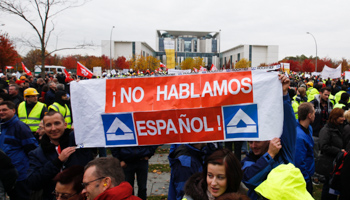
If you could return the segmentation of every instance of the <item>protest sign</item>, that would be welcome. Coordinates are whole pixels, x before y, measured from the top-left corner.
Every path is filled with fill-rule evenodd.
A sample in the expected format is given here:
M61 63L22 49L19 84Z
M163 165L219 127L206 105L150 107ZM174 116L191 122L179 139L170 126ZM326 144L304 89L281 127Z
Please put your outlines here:
M328 79L329 78L333 79L336 78L340 78L341 76L341 64L336 68L331 68L325 65L321 73L321 77L324 79Z
M188 75L114 79L103 79L85 80L71 83L72 107L76 141L78 145L86 147L102 147L125 146L147 145L173 143L191 143L217 141L260 140L269 140L282 134L283 114L282 89L277 73L269 73L258 71L245 71L240 72L213 73Z

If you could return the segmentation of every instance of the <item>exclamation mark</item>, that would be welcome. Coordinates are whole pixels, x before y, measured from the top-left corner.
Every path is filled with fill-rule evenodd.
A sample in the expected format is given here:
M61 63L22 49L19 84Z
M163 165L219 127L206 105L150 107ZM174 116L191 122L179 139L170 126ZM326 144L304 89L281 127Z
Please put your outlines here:
M217 115L218 126L218 130L221 131L221 124L220 115Z
M115 101L116 92L113 92L113 100L112 107L115 107L116 102Z

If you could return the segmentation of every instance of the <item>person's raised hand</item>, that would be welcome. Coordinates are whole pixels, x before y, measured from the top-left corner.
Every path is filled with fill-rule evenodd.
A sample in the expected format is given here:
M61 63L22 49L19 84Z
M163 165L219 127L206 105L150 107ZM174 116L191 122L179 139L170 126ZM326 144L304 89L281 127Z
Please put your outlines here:
M278 153L282 147L281 143L280 138L273 138L270 142L268 152L271 157L274 158Z
M75 152L76 151L75 147L68 147L64 149L63 149L61 153L58 158L63 162L67 161L67 160L71 154Z
M290 79L286 76L283 74L278 74L279 78L279 79L281 82L282 83L283 95L287 95L288 93L288 89L290 85Z

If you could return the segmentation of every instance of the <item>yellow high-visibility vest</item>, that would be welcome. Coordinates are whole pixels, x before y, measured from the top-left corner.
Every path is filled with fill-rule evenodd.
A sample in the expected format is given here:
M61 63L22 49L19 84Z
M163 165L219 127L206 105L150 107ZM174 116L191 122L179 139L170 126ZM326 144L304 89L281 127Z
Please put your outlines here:
M58 103L56 102L53 103L53 104L49 106L48 110L52 109L56 111L61 113L62 114L64 118L66 123L67 123L67 128L71 128L72 124L71 115L70 109L68 107L66 103L64 107Z
M38 102L36 104L28 115L27 114L26 105L26 101L24 101L18 105L18 116L21 121L28 125L32 132L36 132L39 127L39 124L41 120L40 117L43 109L45 105L44 103Z

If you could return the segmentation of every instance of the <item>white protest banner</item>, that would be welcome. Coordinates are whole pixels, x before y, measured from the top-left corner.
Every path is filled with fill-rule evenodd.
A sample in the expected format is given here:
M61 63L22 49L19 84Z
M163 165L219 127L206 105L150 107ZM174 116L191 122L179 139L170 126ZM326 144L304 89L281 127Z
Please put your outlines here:
M350 71L346 71L344 72L345 74L345 80L350 80Z
M177 75L182 74L191 73L191 69L183 70L172 69L168 69L168 74L172 74Z
M332 68L329 67L325 65L321 73L321 77L324 79L328 79L329 78L333 79L336 78L340 78L341 76L341 63L336 69Z
M282 86L278 78L278 73L269 73L258 71L242 71L238 72L214 73L172 76L145 77L133 78L83 80L71 83L71 98L76 142L79 146L90 147L101 147L128 146L179 143L193 143L215 141L246 141L269 140L282 134L283 118Z
M93 67L93 74L96 76L101 77L102 75L102 67Z
M311 72L311 75L314 76L320 76L321 74L321 72Z

